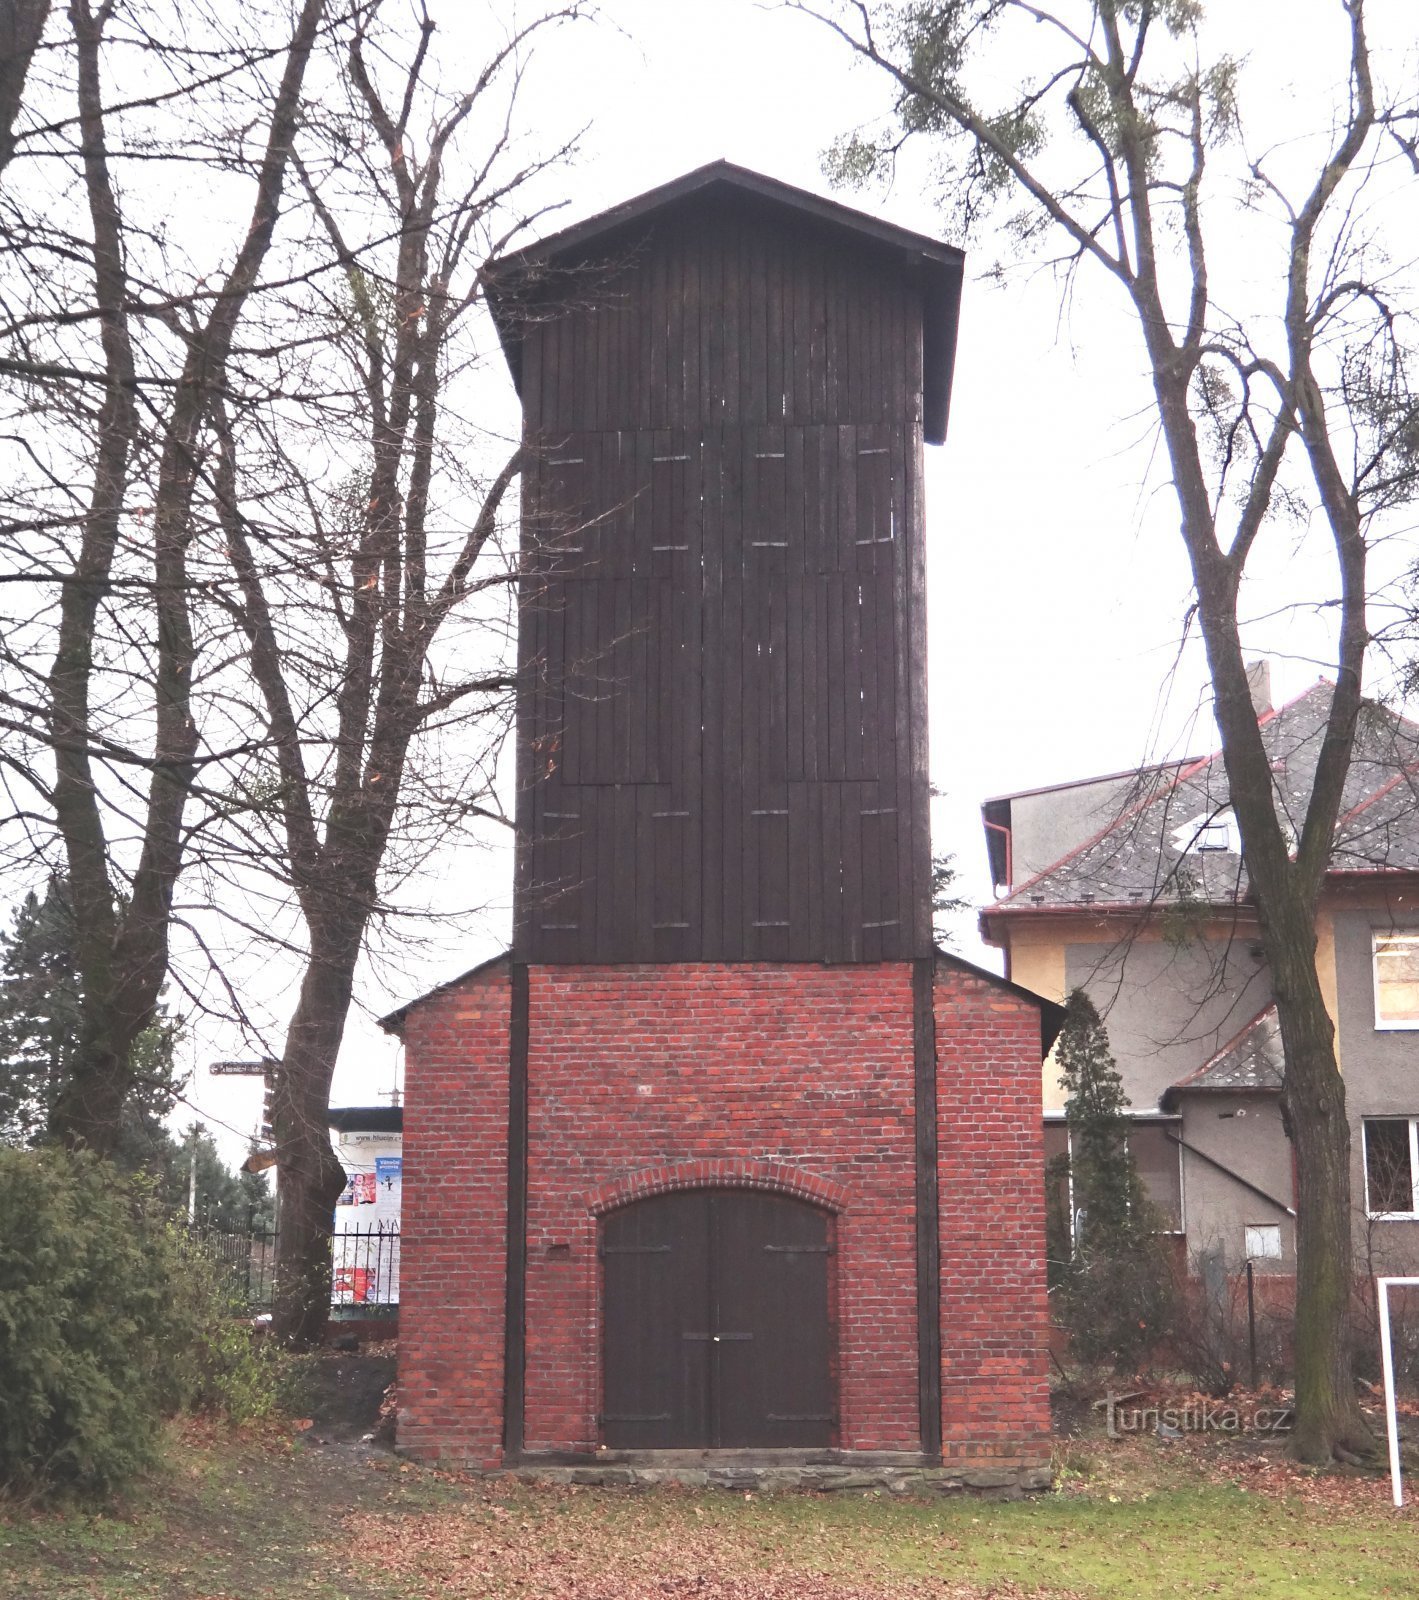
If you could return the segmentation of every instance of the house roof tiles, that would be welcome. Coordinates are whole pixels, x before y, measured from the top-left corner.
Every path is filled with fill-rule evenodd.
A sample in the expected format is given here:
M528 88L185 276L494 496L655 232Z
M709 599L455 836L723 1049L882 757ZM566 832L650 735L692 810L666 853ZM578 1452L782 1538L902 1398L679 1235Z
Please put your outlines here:
M1090 839L1007 894L988 912L1140 905L1230 904L1248 898L1249 884L1236 827L1230 812L1228 778L1219 752L1178 770L1165 767L1146 770L1118 815ZM1333 871L1419 871L1419 727L1377 703L1366 700L1362 707L1335 840ZM1284 707L1258 720L1272 770L1279 815L1294 844L1301 830L1326 729L1333 686L1322 681Z
M1181 1093L1204 1091L1245 1092L1279 1092L1283 1085L1284 1056L1276 1008L1272 1003L1251 1021L1240 1033L1200 1067L1168 1088L1160 1101L1165 1110L1173 1110Z

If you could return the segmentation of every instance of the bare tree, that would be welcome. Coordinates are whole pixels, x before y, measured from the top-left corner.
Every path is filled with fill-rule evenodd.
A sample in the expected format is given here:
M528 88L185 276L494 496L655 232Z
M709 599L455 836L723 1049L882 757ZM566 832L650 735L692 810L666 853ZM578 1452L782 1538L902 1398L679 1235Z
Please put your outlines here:
M1317 977L1315 915L1345 789L1370 635L1367 562L1376 519L1415 492L1412 292L1382 251L1371 203L1391 185L1385 159L1404 160L1414 110L1377 95L1364 0L1335 0L1344 43L1335 125L1305 128L1320 153L1297 187L1295 150L1273 159L1248 153L1242 63L1208 53L1202 6L1191 0L920 0L898 5L856 0L793 0L891 80L896 114L881 135L845 137L830 158L839 179L862 182L887 169L908 140L928 137L944 151L943 197L967 227L1005 196L1024 206L1011 223L1026 247L1063 239L1065 280L1080 265L1101 272L1119 290L1140 334L1191 571L1230 790L1273 981L1287 1060L1283 1115L1295 1151L1298 1189L1297 1452L1309 1461L1371 1447L1350 1379L1346 1332L1352 1265L1349 1130L1330 1021ZM1329 533L1336 585L1315 600L1333 615L1335 686L1316 775L1296 842L1289 839L1249 694L1238 597L1258 540L1300 507ZM1218 236L1243 209L1275 226L1283 265L1252 315L1217 303L1209 274L1220 251Z
M496 432L511 410L501 392L480 390L476 367L493 329L482 309L485 266L532 219L521 196L566 150L524 154L514 129L518 89L537 35L584 12L572 2L518 26L452 94L441 88L429 10L412 38L385 22L383 0L358 6L345 52L340 95L302 142L301 169L311 213L341 278L304 284L288 315L317 334L320 352L299 384L304 426L288 401L224 409L217 470L221 527L240 595L235 607L271 740L248 772L249 788L278 797L263 814L280 828L277 848L308 938L299 996L289 1024L272 1102L282 1206L275 1327L288 1342L306 1346L320 1336L328 1312L332 1207L346 1179L328 1140L329 1091L369 925L389 908L388 885L468 818L496 814L490 771L510 707L513 561L501 538L507 497L523 463L520 443ZM311 424L310 393L324 396Z
M231 37L215 25L205 47L143 34L138 53L158 52L160 87L134 69L127 112L172 105L174 77L192 94L198 82L242 78L242 106L252 118L243 131L221 129L211 145L197 118L160 141L125 121L120 159L168 162L179 172L230 140L221 169L254 187L225 265L184 274L160 215L127 216L115 176L104 62L115 6L71 0L66 64L48 84L49 154L75 170L87 215L64 232L61 191L13 186L4 337L9 350L11 445L30 470L8 488L3 530L13 594L32 607L10 617L4 644L7 777L17 801L11 823L41 853L57 838L74 905L82 995L82 1038L52 1114L52 1133L73 1144L108 1150L133 1081L133 1043L151 1023L168 969L173 896L189 839L188 805L205 763L197 691L207 637L199 620L193 550L202 522L198 498L209 409L225 387L239 323L258 282L279 218L308 64L325 18L325 0L304 0L284 45ZM63 111L58 96L73 91L78 116ZM269 85L263 68L274 61L280 77ZM77 465L87 459L91 476L82 487Z

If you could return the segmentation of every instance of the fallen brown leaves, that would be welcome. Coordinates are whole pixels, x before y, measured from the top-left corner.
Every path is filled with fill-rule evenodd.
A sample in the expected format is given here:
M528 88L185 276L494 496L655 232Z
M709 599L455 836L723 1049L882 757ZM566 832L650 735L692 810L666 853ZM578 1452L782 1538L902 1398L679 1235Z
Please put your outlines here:
M522 1600L799 1600L810 1595L816 1600L1020 1600L1043 1592L1000 1583L986 1587L934 1578L914 1578L837 1559L825 1540L810 1565L786 1562L767 1531L718 1524L687 1496L681 1505L671 1495L634 1496L596 1490L610 1516L568 1515L575 1491L529 1488L512 1510L491 1500L458 1511L392 1517L356 1513L345 1519L351 1542L346 1555L350 1570L395 1577L411 1596L475 1600L504 1595Z

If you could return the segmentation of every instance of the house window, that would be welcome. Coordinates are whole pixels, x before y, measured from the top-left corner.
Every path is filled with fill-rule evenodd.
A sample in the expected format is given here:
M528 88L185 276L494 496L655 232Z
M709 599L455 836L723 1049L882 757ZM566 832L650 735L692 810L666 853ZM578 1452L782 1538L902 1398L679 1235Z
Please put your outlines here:
M1198 834L1196 849L1205 852L1210 851L1225 852L1231 849L1231 828L1226 814L1211 819L1204 823Z
M1376 931L1373 935L1373 954L1375 1009L1375 1026L1379 1029L1419 1029L1419 931Z
M1192 818L1172 832L1171 839L1174 848L1181 854L1192 852L1240 852L1240 839L1235 817L1229 807L1215 812L1201 814Z
M1366 1119L1363 1124L1363 1141L1367 1213L1373 1218L1419 1218L1419 1194L1416 1190L1416 1180L1419 1176L1419 1118L1401 1119Z
M1247 1260L1281 1259L1282 1255L1281 1232L1279 1225L1275 1224L1245 1225L1245 1246Z

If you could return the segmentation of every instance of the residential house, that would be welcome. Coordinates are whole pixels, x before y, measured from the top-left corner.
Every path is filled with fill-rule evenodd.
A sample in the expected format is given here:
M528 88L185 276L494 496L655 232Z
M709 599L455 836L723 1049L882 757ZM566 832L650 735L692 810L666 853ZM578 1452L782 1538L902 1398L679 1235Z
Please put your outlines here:
M1283 1060L1269 973L1222 760L1216 755L997 797L982 809L998 900L980 914L984 936L1004 950L1011 978L1058 1001L1082 986L1103 1015L1131 1103L1131 1143L1154 1198L1194 1261L1234 1266L1250 1257L1264 1270L1291 1271L1295 1250L1293 1168L1281 1114ZM1419 811L1415 797L1419 727L1369 701L1362 708L1352 765L1318 916L1317 969L1334 1024L1352 1124L1357 1243L1378 1265L1419 1267ZM1332 695L1323 681L1277 711L1270 706L1266 664L1252 670L1254 698L1283 819L1294 837L1301 826ZM1058 1074L1045 1063L1045 1148L1054 1155L1067 1148Z

